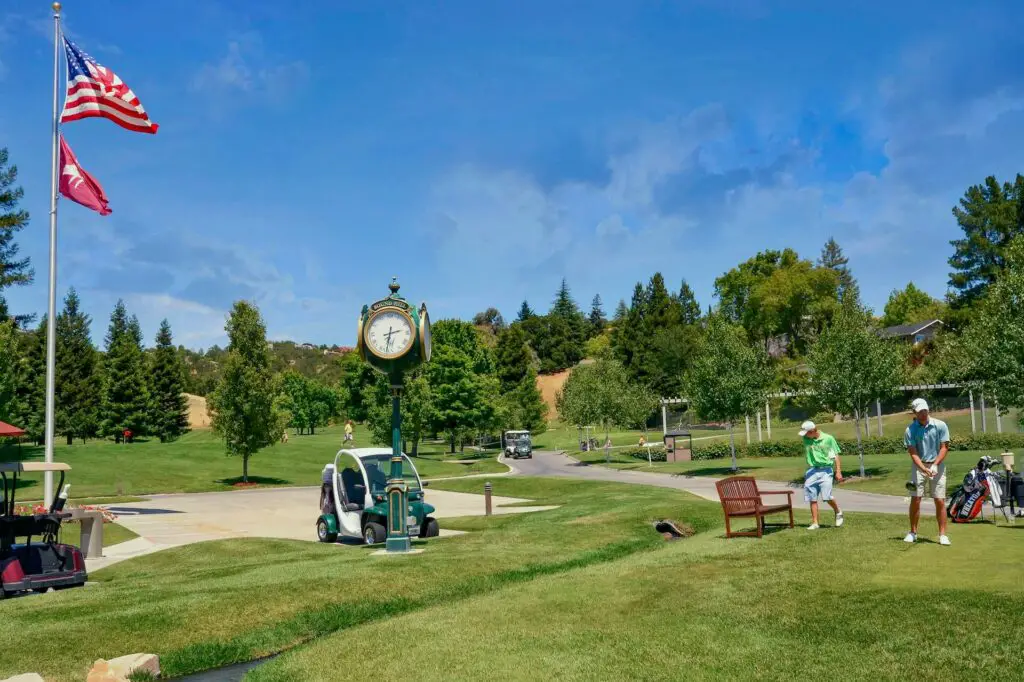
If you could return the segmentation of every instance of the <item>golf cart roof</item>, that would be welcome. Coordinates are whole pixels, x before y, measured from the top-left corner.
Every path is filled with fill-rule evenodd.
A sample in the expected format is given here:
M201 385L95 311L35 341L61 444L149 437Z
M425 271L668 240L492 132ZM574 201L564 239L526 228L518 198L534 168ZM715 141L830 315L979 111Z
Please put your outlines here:
M367 457L392 456L392 449L390 448L376 447L378 448L364 448L344 449L340 452L346 453L361 459Z
M505 432L506 435L530 435L530 431L526 430L510 430Z
M26 461L28 462L0 462L0 472L31 472L64 471L70 471L71 467L67 464L54 462L50 463L44 462Z

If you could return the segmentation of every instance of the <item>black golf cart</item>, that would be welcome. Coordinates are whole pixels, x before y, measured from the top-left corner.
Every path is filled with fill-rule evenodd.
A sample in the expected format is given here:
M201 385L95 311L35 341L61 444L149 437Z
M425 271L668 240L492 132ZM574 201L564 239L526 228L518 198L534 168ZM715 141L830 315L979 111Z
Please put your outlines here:
M61 463L25 462L0 462L0 477L3 483L3 506L0 510L0 596L5 597L24 591L46 592L49 588L62 589L85 585L87 577L84 555L78 547L58 542L62 520L72 517L70 513L62 511L67 496L62 491L66 472L71 466ZM15 511L15 495L19 473L38 473L50 471L61 472L54 499L47 510L40 513L17 515ZM19 538L25 538L24 543L15 542Z

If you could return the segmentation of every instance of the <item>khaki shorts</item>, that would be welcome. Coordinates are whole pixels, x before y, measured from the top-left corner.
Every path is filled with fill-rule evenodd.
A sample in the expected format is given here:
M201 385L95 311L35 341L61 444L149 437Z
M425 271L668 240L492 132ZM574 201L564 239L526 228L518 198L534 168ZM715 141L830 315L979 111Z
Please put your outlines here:
M938 466L938 474L931 478L927 477L914 466L912 466L910 482L917 488L911 493L911 497L924 497L927 491L930 497L937 499L945 499L946 495L946 472L945 461Z

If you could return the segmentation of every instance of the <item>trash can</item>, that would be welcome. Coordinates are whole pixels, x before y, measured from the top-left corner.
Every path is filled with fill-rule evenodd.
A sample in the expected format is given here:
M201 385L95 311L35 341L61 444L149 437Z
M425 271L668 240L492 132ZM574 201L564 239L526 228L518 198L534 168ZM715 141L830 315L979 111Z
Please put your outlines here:
M692 437L689 431L669 431L663 437L665 448L667 462L684 461L691 461L692 457Z

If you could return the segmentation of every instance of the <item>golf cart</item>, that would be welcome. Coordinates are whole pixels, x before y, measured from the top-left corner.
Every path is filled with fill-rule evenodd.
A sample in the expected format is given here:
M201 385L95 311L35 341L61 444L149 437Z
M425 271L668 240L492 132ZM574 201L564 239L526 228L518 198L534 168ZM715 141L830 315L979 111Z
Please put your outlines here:
M64 486L65 472L70 470L70 465L59 463L29 462L1 462L0 469L3 485L3 506L0 512L0 596L5 597L24 591L46 592L51 587L57 590L85 585L87 578L84 556L78 547L58 542L61 523L72 515L62 511L67 498L67 490ZM44 513L26 514L15 514L15 496L19 473L34 473L60 471L60 481L53 501ZM25 538L25 543L17 543L16 538ZM34 535L41 541L32 542Z
M334 543L338 537L360 538L367 544L383 543L387 538L388 506L386 492L391 463L392 451L386 448L339 449L332 465L328 464L323 468L320 504L321 514L317 521L317 535L321 542ZM410 537L428 538L439 536L438 521L428 515L436 509L424 501L424 486L412 461L403 453L403 476L408 487L408 530Z
M530 431L506 431L504 435L504 457L509 458L516 459L524 457L527 458L532 458L532 443Z

